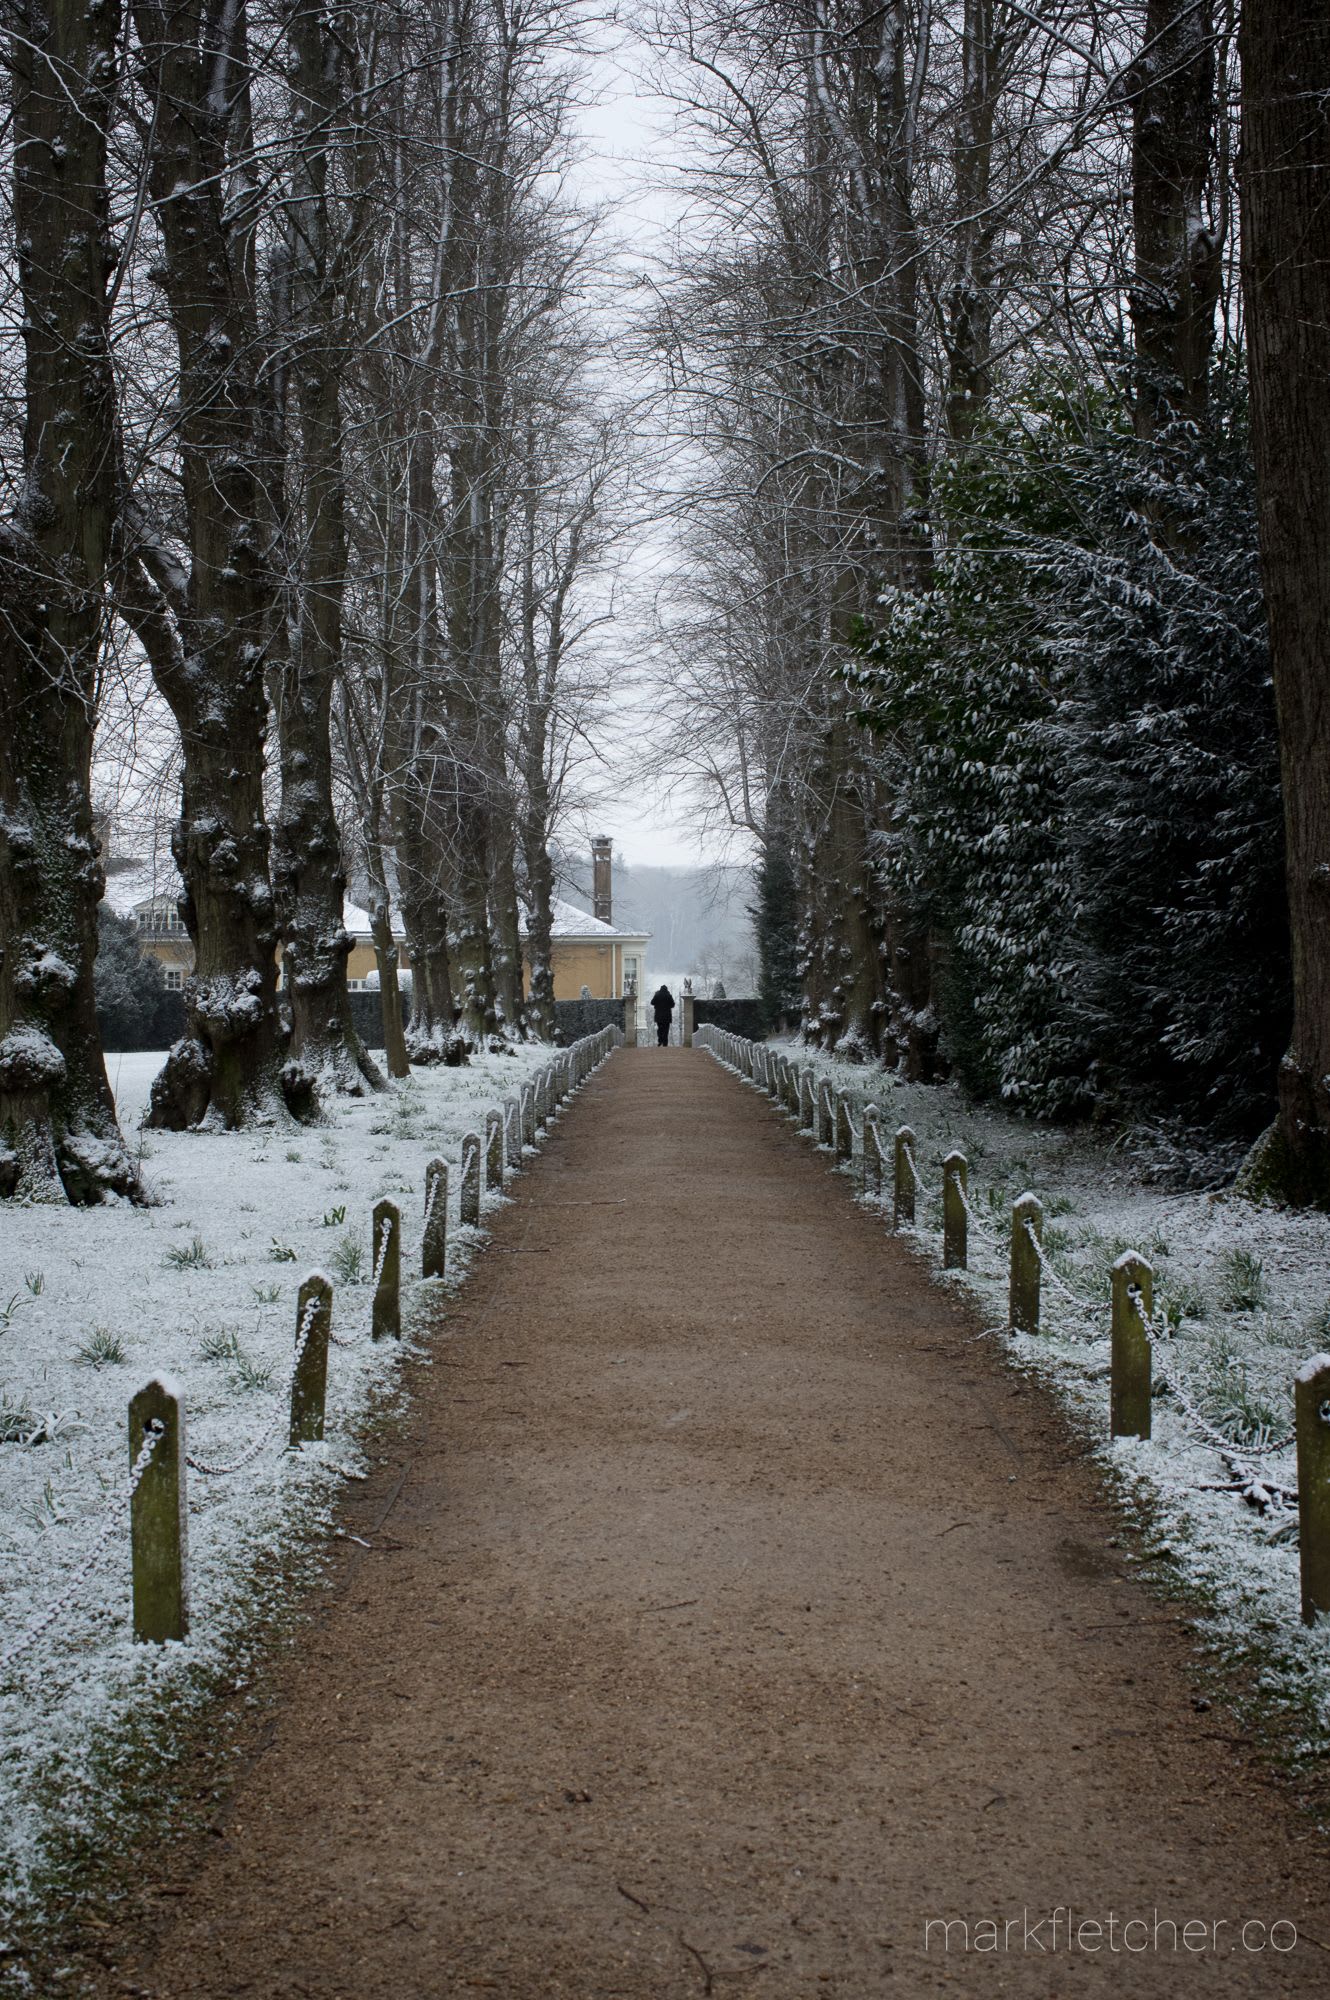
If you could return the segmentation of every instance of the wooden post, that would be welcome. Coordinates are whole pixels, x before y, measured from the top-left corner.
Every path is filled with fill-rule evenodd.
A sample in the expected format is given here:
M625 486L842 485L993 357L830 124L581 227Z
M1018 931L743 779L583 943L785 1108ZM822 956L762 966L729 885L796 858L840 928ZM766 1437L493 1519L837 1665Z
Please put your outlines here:
M481 1185L481 1141L479 1135L473 1132L463 1135L461 1150L460 1219L464 1226L478 1226L480 1219Z
M767 1087L770 1098L775 1102L779 1102L782 1094L782 1085L781 1066L783 1059L777 1051L768 1051L768 1064Z
M289 1443L293 1447L305 1442L319 1442L324 1438L327 1367L333 1296L333 1286L323 1273L311 1273L300 1287L297 1300L296 1338L298 1342L308 1314L308 1325L304 1345L293 1372L291 1388Z
M785 1058L784 1071L784 1095L785 1107L790 1114L797 1118L800 1110L800 1075L799 1066Z
M492 1109L486 1113L486 1160L485 1169L487 1185L502 1192L504 1181L504 1123L502 1115L498 1110Z
M968 1189L968 1162L960 1151L952 1151L943 1162L944 1268L966 1269L968 1261L968 1217L965 1200Z
M385 1226L387 1230L387 1241L382 1253L381 1269L372 1304L372 1336L376 1340L386 1337L400 1338L400 1302L401 1238L400 1211L395 1203L385 1197L374 1206L372 1228L372 1268L378 1267Z
M882 1160L878 1108L869 1103L864 1109L862 1124L862 1190L865 1195L880 1195L882 1180Z
M815 1093L811 1071L806 1068L801 1072L800 1083L800 1129L811 1132L815 1125Z
M1150 1263L1134 1253L1125 1253L1113 1266L1111 1277L1111 1338L1110 1435L1150 1439L1152 1419L1152 1355L1144 1321L1130 1293L1138 1289L1147 1317L1153 1309L1153 1269Z
M1312 1626L1319 1616L1330 1616L1330 1354L1321 1353L1304 1364L1295 1378L1295 1415L1301 1575L1301 1608L1303 1622Z
M1031 1234L1042 1244L1043 1209L1041 1201L1032 1193L1026 1193L1013 1204L1011 1222L1011 1252L1009 1290L1009 1325L1013 1330L1031 1333L1039 1333L1041 1288L1041 1265Z
M894 1146L893 1227L899 1230L903 1224L913 1225L915 1220L915 1182L910 1163L916 1141L914 1131L906 1125L896 1131Z
M189 1626L185 1415L181 1391L172 1377L160 1376L148 1382L129 1404L129 1443L131 1467L136 1463L154 1424L162 1426L156 1445L131 1498L132 1623L135 1640L156 1643L187 1638Z
M531 1083L521 1085L520 1091L521 1115L521 1136L523 1148L535 1145L535 1092Z
M447 1253L448 1165L443 1159L436 1157L429 1161L426 1168L425 1189L427 1221L424 1226L422 1240L422 1275L425 1279L446 1277Z
M695 996L686 992L682 996L682 1046L691 1048L693 1041L695 1014Z
M823 1078L819 1083L817 1095L817 1143L819 1147L831 1147L834 1139L832 1093L830 1082Z
M835 1155L838 1162L851 1162L853 1157L853 1130L848 1099L844 1092L837 1092L835 1104Z

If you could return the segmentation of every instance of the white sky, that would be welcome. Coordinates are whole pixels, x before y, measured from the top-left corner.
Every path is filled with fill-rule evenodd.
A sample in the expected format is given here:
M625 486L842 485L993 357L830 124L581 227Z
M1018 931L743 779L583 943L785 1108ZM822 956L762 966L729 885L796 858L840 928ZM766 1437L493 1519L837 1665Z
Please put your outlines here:
M607 210L607 234L615 248L618 275L607 310L622 316L633 276L660 268L681 213L680 195L668 185L670 165L678 161L673 105L648 90L641 79L647 53L627 30L605 31L605 47L593 58L587 91L598 100L586 106L577 120L585 152L572 178L580 197ZM633 865L699 865L709 858L674 803L633 774L632 763L650 740L649 690L625 690L620 704L617 731L623 742L614 783L594 829L610 834L620 855ZM648 530L632 553L628 567L635 582L646 587L655 568L668 558L668 530ZM629 608L624 639L624 657L638 657L642 641ZM623 386L626 391L638 381L624 369Z

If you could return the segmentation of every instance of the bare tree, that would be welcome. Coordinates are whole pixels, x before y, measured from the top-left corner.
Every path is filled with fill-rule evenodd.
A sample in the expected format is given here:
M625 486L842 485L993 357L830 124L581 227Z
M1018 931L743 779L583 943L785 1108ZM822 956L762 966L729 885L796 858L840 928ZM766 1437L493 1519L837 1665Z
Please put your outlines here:
M1242 229L1262 558L1281 746L1286 837L1286 873L1293 944L1293 1028L1279 1074L1279 1121L1248 1168L1248 1183L1305 1203L1330 1206L1330 710L1325 666L1330 653L1330 122L1330 18L1317 0L1265 0L1243 11L1240 45L1243 77Z
M269 832L264 808L265 678L281 626L276 542L281 474L269 387L261 377L255 241L262 207L254 175L252 84L246 0L136 0L133 6L148 104L148 184L163 251L158 274L178 355L175 445L179 456L181 523L178 539L137 509L129 516L122 607L144 644L159 688L177 720L184 752L181 813L171 844L185 887L180 906L196 952L187 994L189 1030L154 1085L150 1121L171 1127L210 1121L232 1127L286 1108L304 1117L315 1107L314 1077L286 1057L277 1001L277 918L269 871Z
M0 604L7 632L0 653L0 845L0 1195L86 1203L139 1191L136 1173L121 1140L97 1031L92 978L103 877L92 817L90 778L96 695L108 615L116 501L116 409L108 343L108 280L116 265L108 219L106 140L121 76L119 7L58 0L42 7L14 0L4 9L13 118L14 206L25 347L22 463L17 504L0 526Z

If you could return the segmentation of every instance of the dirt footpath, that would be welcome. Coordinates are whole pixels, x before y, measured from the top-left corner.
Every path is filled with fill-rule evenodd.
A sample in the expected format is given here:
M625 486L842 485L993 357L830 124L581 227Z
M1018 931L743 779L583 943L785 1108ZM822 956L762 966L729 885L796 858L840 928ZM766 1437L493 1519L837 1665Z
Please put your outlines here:
M1059 1419L774 1112L700 1051L621 1051L583 1090L517 1191L460 1302L445 1315L404 1442L348 1523L372 1548L349 1544L289 1666L272 1729L204 1854L173 1858L155 1918L108 1991L358 2000L495 1993L513 2000L694 2000L694 1996L911 1996L968 1984L1020 1995L1311 1995L1330 1991L1330 1912L1324 1850L1248 1760L1216 1709L1197 1711L1181 1617L1126 1579L1110 1515Z

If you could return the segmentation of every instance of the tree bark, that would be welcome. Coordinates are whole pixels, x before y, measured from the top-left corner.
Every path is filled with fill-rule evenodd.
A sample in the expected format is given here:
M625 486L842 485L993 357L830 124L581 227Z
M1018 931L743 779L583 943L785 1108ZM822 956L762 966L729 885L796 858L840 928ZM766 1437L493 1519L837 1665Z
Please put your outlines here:
M276 924L263 793L267 665L278 621L270 485L280 475L260 384L253 270L254 194L243 185L251 169L248 110L249 75L244 0L135 0L134 11L154 123L148 182L165 253L160 273L179 356L177 419L188 570L141 532L132 547L137 571L124 604L145 645L155 678L179 725L183 752L182 809L171 844L185 887L180 907L195 948L195 970L186 990L189 1031L154 1084L149 1123L176 1129L205 1121L230 1128L286 1110L307 1117L318 1108L313 1078L287 1057L277 1003ZM238 174L229 142L237 134Z
M1330 201L1330 16L1321 0L1264 0L1244 8L1240 40L1243 82L1242 238L1262 562L1279 728L1287 850L1286 874L1293 949L1294 1015L1290 1047L1279 1072L1279 1120L1248 1166L1243 1185L1305 1204L1330 1207L1330 675Z
M346 43L336 20L305 0L297 0L287 18L294 58L293 180L290 210L293 312L291 370L296 381L300 436L296 467L303 527L291 655L281 675L277 713L282 790L274 840L273 879L281 921L284 978L292 1015L291 1054L324 1090L349 1094L383 1087L383 1079L360 1043L351 1012L345 972L352 943L342 921L346 883L332 789L331 714L333 687L342 662L343 602L347 569L340 362L345 346L330 246L329 150L338 112L339 51Z
M90 780L97 676L105 627L116 501L116 410L109 352L107 281L113 267L106 186L107 132L118 83L119 6L88 7L85 0L16 5L9 53L13 111L14 219L24 311L24 485L17 517L0 530L0 606L7 629L0 651L0 1099L0 1196L91 1204L114 1194L141 1198L138 1176L120 1135L96 1022L93 975L103 874L92 819Z
M1202 213L1213 161L1215 65L1213 10L1206 0L1148 0L1142 53L1127 81L1133 108L1133 213L1135 265L1130 297L1137 366L1135 421L1138 436L1150 440L1177 418L1199 420L1205 413L1220 276L1220 243Z

